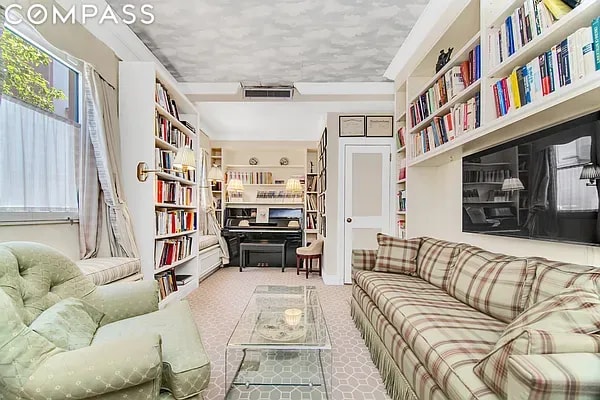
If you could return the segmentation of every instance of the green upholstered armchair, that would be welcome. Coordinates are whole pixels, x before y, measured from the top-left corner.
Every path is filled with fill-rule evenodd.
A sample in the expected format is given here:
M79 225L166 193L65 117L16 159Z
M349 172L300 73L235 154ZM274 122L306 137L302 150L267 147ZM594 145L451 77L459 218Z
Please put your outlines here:
M210 375L210 365L188 305L185 301L158 311L158 295L156 282L151 281L120 283L97 287L83 275L74 263L57 251L41 244L25 242L0 243L0 399L82 399L86 398L103 399L125 398L130 399L170 399L202 398L199 392L207 386Z

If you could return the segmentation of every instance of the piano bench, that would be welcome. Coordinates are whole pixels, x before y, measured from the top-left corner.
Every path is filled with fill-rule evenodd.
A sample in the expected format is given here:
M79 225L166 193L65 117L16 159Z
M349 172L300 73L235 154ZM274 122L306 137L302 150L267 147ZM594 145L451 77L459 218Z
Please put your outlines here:
M285 272L286 260L286 241L280 242L266 241L250 242L244 242L240 243L240 265L239 269L241 273L245 267L247 267L248 260L250 252L259 253L281 253L281 264L282 272Z

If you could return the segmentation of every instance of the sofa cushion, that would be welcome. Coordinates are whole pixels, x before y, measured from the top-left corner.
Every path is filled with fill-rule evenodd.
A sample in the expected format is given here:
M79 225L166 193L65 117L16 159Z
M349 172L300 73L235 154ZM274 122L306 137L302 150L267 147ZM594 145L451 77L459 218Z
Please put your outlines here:
M29 327L25 326L15 308L14 303L8 295L0 287L0 398L12 399L21 398L23 389L29 378L38 367L48 358L63 351L43 337L32 331Z
M385 349L378 349L379 351L388 353L402 372L404 376L419 399L438 400L447 400L446 396L430 374L398 332L381 312L365 292L357 285L353 285L352 296L352 311L355 321L360 321L359 326L369 347L375 345L376 341L370 339L365 333L367 329L361 325L365 323L364 318L356 318L358 313L362 313L371 325L376 334L385 345ZM387 371L382 371L383 375Z
M170 391L176 399L182 399L196 395L206 386L210 377L210 367L209 360L203 346L187 301L182 301L166 308L155 312L115 322L99 328L91 344L104 343L120 338L130 337L139 332L159 334L162 338L163 372L162 386Z
M474 371L489 386L496 392L505 397L507 393L508 361L511 355L560 353L579 352L592 352L597 351L600 341L593 335L588 335L600 331L600 299L594 289L568 288L563 293L547 299L526 310L508 325L492 351L477 364Z
M460 249L464 245L431 238L422 238L417 257L417 272L418 276L430 283L444 290L447 290L448 281L454 268L455 262Z
M200 235L198 240L199 246L199 251L201 251L215 245L219 244L219 237L215 235Z
M72 298L68 298L61 301L44 311L30 326L31 329L51 342L59 348L67 350L74 350L89 346L104 314L92 306L79 299Z
M596 267L571 264L549 260L541 258L532 258L528 261L536 268L536 273L528 299L527 306L530 307L537 303L560 293L566 288L572 286L581 286L586 284L586 282L592 282L600 289L600 268Z
M377 256L377 250L369 250L361 249L359 250L352 250L352 256L351 265L353 269L362 270L371 270L375 267Z
M378 249L375 267L373 270L377 272L382 272L399 273L411 275L416 275L416 270L417 266L416 261L420 239L402 239L380 233L377 235Z
M392 324L438 385L450 399L462 399L470 397L482 399L497 399L496 395L474 374L473 367L485 354L489 353L505 328L506 324L480 312L450 296L444 291L419 278L400 274L389 274L366 271L358 271L355 275L355 282L365 292L387 319Z
M84 275L93 281L95 285L99 286L114 282L136 274L140 273L141 269L141 261L137 258L115 257L107 257L103 258L92 258L75 262Z
M524 310L528 295L535 272L534 267L528 266L527 259L514 257L488 252L473 246L469 246L461 249L456 260L456 264L448 285L448 293L457 299L487 314L505 322L510 322Z

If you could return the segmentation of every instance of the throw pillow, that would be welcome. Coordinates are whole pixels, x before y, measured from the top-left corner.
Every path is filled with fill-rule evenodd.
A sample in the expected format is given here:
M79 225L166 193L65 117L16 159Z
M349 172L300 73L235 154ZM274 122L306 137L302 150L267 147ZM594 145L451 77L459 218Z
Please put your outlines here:
M46 310L37 318L33 322L29 328L45 338L59 348L67 350L74 350L89 346L104 314L95 308L79 299L71 298L63 300Z
M417 264L416 262L418 250L420 245L420 239L410 239L406 240L380 233L377 235L378 245L378 249L374 271L379 272L398 273L416 276Z
M584 288L569 288L557 295L543 301L526 310L508 325L492 351L476 364L474 368L475 374L481 378L484 383L500 396L507 397L508 371L508 358L513 355L567 353L576 352L597 353L600 341L596 335L591 335L600 331L600 298L593 288Z

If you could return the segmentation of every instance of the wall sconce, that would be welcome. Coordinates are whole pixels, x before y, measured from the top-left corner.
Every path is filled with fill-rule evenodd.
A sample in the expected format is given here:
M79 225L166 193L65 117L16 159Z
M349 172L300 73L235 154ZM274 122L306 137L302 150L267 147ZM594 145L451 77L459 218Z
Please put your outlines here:
M596 180L600 178L600 166L594 163L590 163L583 166L582 171L580 177L581 180L589 180L589 183L586 184L586 186L596 186Z
M188 170L194 170L196 162L195 159L195 152L191 148L187 147L180 147L177 152L173 164L173 169L149 169L147 163L143 162L138 163L137 168L137 177L140 182L144 182L147 180L149 173L155 172L174 171L185 172Z

